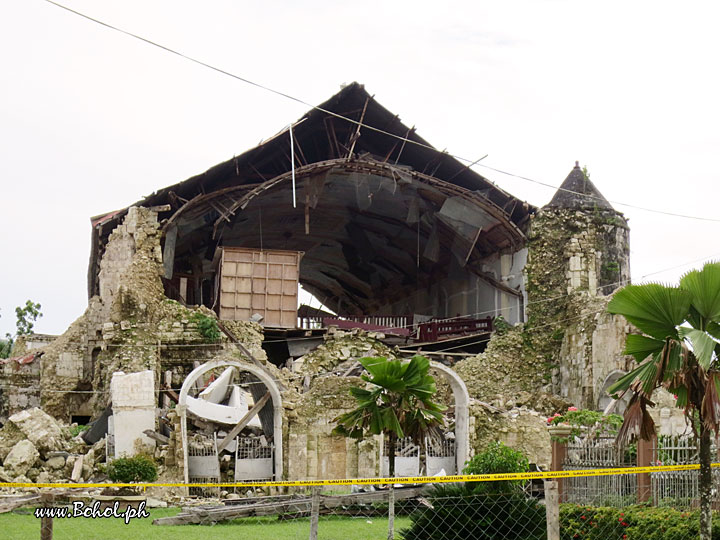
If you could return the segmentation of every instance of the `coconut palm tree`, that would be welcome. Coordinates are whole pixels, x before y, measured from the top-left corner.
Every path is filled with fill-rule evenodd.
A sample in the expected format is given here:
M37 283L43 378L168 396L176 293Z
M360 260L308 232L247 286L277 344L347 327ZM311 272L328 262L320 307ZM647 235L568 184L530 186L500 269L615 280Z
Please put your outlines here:
M608 312L622 315L643 334L627 336L625 352L635 358L639 366L620 379L608 391L616 399L630 391L631 396L618 437L619 442L626 442L636 436L649 441L655 431L654 424L647 410L653 391L661 386L677 396L677 406L683 409L699 440L700 475L699 480L701 514L700 531L702 540L711 539L711 432L718 432L720 420L720 263L708 263L700 270L691 271L682 277L677 287L656 284L630 285L618 291L608 305Z
M443 422L444 407L431 400L437 391L434 378L429 374L430 362L426 357L416 355L408 363L401 360L389 360L383 357L367 357L359 360L367 372L361 377L368 383L367 388L352 387L350 392L358 402L357 408L339 416L334 421L338 423L333 433L362 440L369 436L382 434L388 438L389 477L395 477L395 457L397 440L409 436L418 444L422 443L426 435L433 434ZM394 533L394 490L391 482L389 497L389 521L388 538L392 540Z

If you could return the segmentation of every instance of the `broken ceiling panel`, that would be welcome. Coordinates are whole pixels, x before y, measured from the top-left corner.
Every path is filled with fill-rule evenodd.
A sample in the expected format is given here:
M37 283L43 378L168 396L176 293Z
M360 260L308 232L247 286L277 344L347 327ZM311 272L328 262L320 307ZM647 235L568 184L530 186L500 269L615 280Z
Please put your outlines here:
M499 222L497 219L492 217L479 206L470 201L465 198L456 196L447 198L439 212L441 216L470 225L476 229L484 228L486 229Z

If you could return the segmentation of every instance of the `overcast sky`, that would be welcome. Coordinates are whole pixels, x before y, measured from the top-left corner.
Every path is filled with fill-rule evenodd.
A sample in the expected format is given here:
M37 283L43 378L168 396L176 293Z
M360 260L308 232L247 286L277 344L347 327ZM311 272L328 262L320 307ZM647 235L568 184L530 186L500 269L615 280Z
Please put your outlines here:
M242 1L66 0L65 5L316 105L337 92L343 83L358 81L385 106L436 147L473 160L487 154L484 164L558 186L577 160L588 167L593 181L610 201L720 220L717 206L720 135L717 2L603 1L562 0L437 2ZM14 330L14 308L29 298L41 303L44 316L35 327L38 332L61 333L87 306L86 277L91 233L89 217L125 206L160 188L185 179L250 148L304 114L307 107L214 72L83 19L42 0L0 0L0 41L2 76L0 95L0 237L0 333ZM630 219L632 279L674 280L702 259L720 255L720 222L680 218L614 205ZM554 190L478 167L474 168L520 199L543 206Z

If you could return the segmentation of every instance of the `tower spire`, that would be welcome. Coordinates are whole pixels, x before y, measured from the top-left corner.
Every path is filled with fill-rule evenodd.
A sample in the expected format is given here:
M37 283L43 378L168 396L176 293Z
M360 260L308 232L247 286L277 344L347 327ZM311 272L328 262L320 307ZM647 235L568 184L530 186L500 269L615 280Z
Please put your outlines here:
M556 193L546 207L555 208L580 209L597 209L614 210L612 206L591 181L580 167L577 160L575 165Z

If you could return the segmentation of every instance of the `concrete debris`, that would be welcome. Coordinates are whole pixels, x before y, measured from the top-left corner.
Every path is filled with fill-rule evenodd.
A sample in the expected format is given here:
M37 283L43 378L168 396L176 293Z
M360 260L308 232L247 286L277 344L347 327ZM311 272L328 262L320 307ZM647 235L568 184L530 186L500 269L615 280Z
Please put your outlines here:
M105 438L100 439L92 446L86 445L80 436L71 437L70 427L62 424L37 407L14 414L0 430L0 482L27 483L47 483L87 481L91 479L103 481L107 478L104 473L105 449Z
M45 453L51 451L64 449L68 434L64 433L59 423L52 417L39 408L34 408L22 411L10 416L9 422L21 431L25 437L32 442L39 451Z
M12 475L17 476L26 474L38 459L40 455L34 444L28 440L24 440L17 443L11 450L3 462L3 466L8 473Z
M293 366L293 371L303 374L312 374L335 371L342 372L342 367L347 368L359 358L371 356L381 356L393 359L398 358L398 351L390 348L380 341L377 333L369 333L359 329L347 330L335 330L325 335L325 341L311 352L296 360Z
M55 456L47 460L46 465L48 469L55 470L59 470L64 468L66 462L66 458L62 456Z

